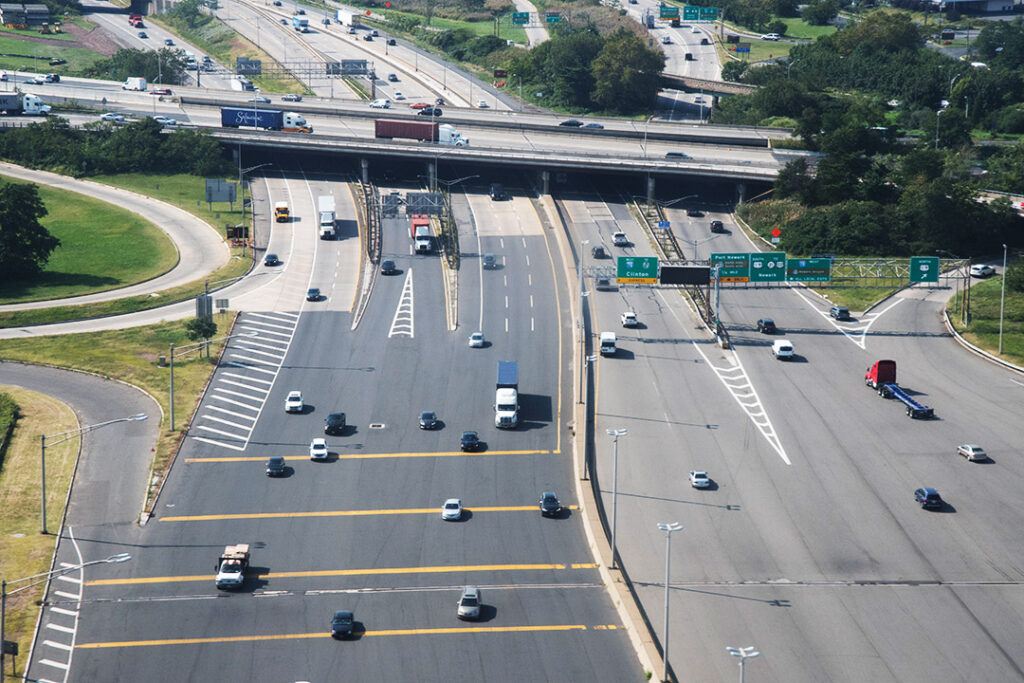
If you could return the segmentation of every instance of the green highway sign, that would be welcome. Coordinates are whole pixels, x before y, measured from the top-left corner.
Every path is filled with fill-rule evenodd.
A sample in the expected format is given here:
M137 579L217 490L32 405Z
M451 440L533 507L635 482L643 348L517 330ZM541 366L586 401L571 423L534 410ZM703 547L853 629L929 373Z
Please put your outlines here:
M661 5L660 10L659 17L662 19L678 19L680 15L679 8L673 6Z
M710 266L713 274L716 266L720 264L719 277L719 282L748 282L750 278L750 253L711 253L710 258Z
M829 282L831 278L831 268L832 260L825 258L810 258L808 259L788 259L786 263L786 279L790 281L807 282Z
M718 8L712 7L700 7L700 19L705 20L713 20L717 19L718 15Z
M688 6L683 7L683 19L687 21L694 21L698 20L700 7L696 6Z
M561 19L561 15L556 12L547 12L545 15L545 19L546 23L559 23Z
M937 283L939 275L939 257L910 257L910 283Z
M750 254L749 267L749 282L781 282L785 280L786 270L786 256L784 252L756 252Z
M658 276L658 266L659 262L657 257L620 256L617 260L617 272L616 277L619 283L636 283L653 284L657 282Z
M524 25L529 23L530 13L528 12L513 12L512 17L512 23L518 25Z

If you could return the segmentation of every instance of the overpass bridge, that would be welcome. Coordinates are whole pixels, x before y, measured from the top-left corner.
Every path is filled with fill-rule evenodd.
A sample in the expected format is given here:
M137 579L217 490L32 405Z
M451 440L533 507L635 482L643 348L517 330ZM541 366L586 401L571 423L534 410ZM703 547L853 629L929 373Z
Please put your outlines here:
M692 92L701 92L719 95L740 95L751 94L757 90L759 86L749 84L703 79L664 72L662 76L663 87Z

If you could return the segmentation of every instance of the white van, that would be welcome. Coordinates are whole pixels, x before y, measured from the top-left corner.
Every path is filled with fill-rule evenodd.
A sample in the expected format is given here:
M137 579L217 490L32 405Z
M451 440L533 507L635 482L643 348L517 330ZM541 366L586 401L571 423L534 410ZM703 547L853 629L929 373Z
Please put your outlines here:
M616 335L612 332L602 332L600 335L600 354L606 356L616 355Z
M772 354L779 360L790 360L794 357L793 345L789 340L781 339L773 342L771 349Z

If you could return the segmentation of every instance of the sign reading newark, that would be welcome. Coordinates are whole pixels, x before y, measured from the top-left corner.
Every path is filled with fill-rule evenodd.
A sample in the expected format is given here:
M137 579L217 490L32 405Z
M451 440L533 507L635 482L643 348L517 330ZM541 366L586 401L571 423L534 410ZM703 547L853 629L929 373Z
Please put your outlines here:
M710 266L713 273L717 265L721 265L719 272L719 282L748 282L750 278L750 253L711 253L710 258Z
M750 265L749 282L781 282L785 280L786 268L786 256L784 252L756 252L750 254Z
M619 256L617 260L617 270L616 277L619 283L632 283L653 284L657 282L658 274L658 257Z

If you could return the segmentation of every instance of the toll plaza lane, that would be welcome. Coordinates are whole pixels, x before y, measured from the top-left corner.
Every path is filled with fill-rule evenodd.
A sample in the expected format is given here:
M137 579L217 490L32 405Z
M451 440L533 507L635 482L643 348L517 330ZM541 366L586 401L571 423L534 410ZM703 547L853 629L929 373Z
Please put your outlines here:
M827 306L812 295L787 289L723 289L721 314L734 350L716 349L675 292L620 286L617 292L595 293L597 330L614 330L620 335L619 352L598 362L596 426L599 477L607 511L611 508L612 448L604 429L629 429L619 440L617 545L657 634L663 627L664 559L649 549L665 545L656 523L677 521L685 528L672 545L671 660L695 680L726 680L736 671L723 646L752 644L771 656L757 660L759 675L773 681L962 679L1007 680L1020 677L1021 652L1007 625L1019 618L1021 546L1013 540L1024 516L1013 482L1020 481L1019 457L1006 456L985 468L955 457L955 445L983 434L1007 454L1020 453L1010 434L1021 392L1002 373L953 346L940 325L935 302L907 299L876 320L862 350L826 316ZM937 421L910 420L902 410L863 387L864 366L884 356L907 364L902 380L943 409ZM936 486L949 504L942 514L924 512L913 500L912 491L919 486ZM797 357L789 362L776 361L768 349L771 338L792 339ZM713 251L751 251L735 229L717 238ZM785 459L745 405L756 403L773 428ZM689 470L707 470L713 486L699 491L688 482ZM772 316L781 330L775 337L756 332L755 321ZM617 315L624 309L636 311L641 327L622 330ZM672 220L686 238L702 239L685 220ZM583 238L597 234L584 218ZM708 216L691 223L707 231Z
M557 341L557 329L555 283L545 240L521 235L504 238L510 293L509 328L484 349L469 348L465 329L448 330L438 255L409 255L408 220L385 219L383 253L394 255L400 275L377 275L366 311L354 330L350 312L303 305L289 346L242 453L188 437L167 481L154 518L144 527L132 560L104 577L115 582L86 586L81 632L71 680L97 680L111 675L134 680L207 680L238 672L238 680L327 679L342 666L356 681L373 676L389 680L639 680L642 674L589 552L570 485L570 462L561 450L555 416L564 390ZM504 431L493 428L494 376L498 359L519 360L524 427ZM210 572L225 544L250 543L253 573L238 593L227 593L194 578ZM454 608L461 585L480 585L485 609L481 623L459 627ZM361 636L350 643L333 643L327 635L332 612L353 608ZM409 276L413 282L415 335L389 334ZM536 501L544 490L556 490L566 508L558 518L541 518ZM487 446L479 455L455 456L461 430L476 429ZM324 462L300 460L313 437L326 437L330 455ZM444 499L459 496L466 508L460 521L444 522L439 511ZM339 435L323 435L324 417L345 411L347 426ZM302 390L305 406L300 414L285 414L283 397L292 389ZM285 477L265 477L264 462L271 455L287 456ZM418 416L423 409L437 411L440 429L419 430ZM535 330L528 329L530 282L546 300L534 306ZM110 540L100 535L83 545L84 552ZM468 280L459 297L479 301ZM241 313L238 327L250 325L257 313ZM485 283L485 307L490 305L491 283Z

